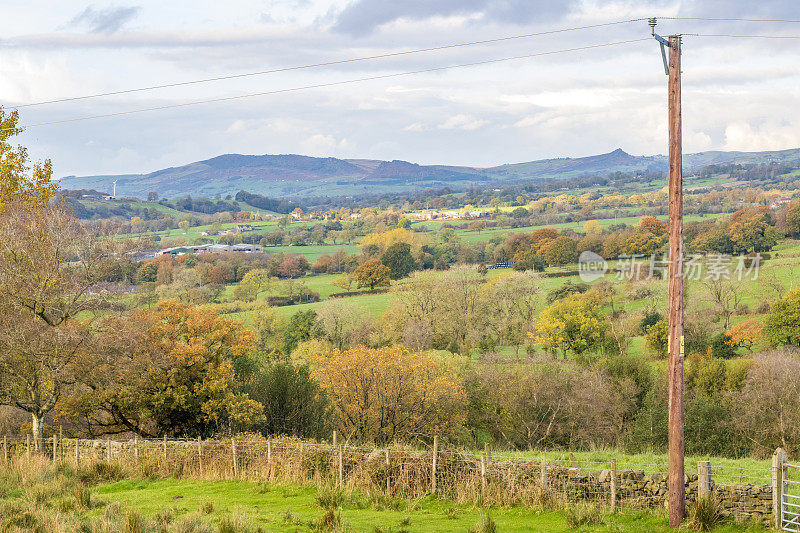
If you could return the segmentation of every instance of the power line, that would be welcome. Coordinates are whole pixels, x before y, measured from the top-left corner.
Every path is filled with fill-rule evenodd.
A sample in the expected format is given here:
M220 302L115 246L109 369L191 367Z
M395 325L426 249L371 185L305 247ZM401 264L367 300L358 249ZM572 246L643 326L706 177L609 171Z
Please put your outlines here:
M429 68L425 69L365 77L352 79L269 91L194 101L132 110L52 121L30 124L23 129L36 127L127 115L162 110L192 106L202 104L220 102L313 89L349 84L366 81L392 78L459 68L483 65L536 57L615 46L651 40L651 37L643 38L557 50L481 61ZM12 128L5 128L0 131L6 131Z
M43 105L96 98L154 90L249 77L284 72L308 69L359 62L371 60L438 51L457 48L496 43L527 38L616 25L647 20L641 18L565 28L525 34L451 44L425 48L338 60L245 73L157 85L73 97L69 97L12 106L17 109Z
M748 38L771 39L800 39L800 35L750 35L728 34L704 34L691 33L687 34L681 34L685 36L704 37L714 37L737 38Z
M655 17L660 20L682 20L707 21L730 22L754 22L771 23L775 22L784 23L800 23L800 20L788 19L762 19L740 18L722 18L700 17Z

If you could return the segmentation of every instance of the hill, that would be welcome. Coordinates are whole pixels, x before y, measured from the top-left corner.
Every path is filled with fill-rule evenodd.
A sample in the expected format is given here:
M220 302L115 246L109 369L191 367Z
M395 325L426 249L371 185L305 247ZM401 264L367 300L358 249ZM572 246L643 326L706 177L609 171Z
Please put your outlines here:
M510 183L589 175L603 175L616 171L666 171L666 156L635 156L618 149L609 153L585 157L548 159L484 168L463 166L423 165L400 160L388 161L361 159L320 158L300 155L250 155L228 154L201 161L144 174L107 175L61 178L62 188L109 190L113 181L117 179L117 195L144 198L150 192L157 192L161 197L174 198L189 195L209 197L232 194L243 190L275 197L307 198L317 196L360 195L373 193L406 191L447 186L457 189L503 183ZM800 161L800 149L769 152L735 152L713 151L684 155L684 166L689 171L711 164L740 163L791 163Z

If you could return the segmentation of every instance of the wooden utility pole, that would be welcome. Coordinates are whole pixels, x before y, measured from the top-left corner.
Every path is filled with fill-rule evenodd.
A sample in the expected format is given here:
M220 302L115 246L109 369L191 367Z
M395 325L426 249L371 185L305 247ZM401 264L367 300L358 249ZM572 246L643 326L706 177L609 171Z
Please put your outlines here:
M668 336L669 341L668 384L669 419L668 426L668 459L669 467L668 500L669 525L674 528L679 527L685 515L684 446L684 416L683 395L684 379L683 356L683 273L683 249L682 226L683 217L682 180L681 74L681 36L672 34L669 38L668 87L669 175L668 181L669 201Z

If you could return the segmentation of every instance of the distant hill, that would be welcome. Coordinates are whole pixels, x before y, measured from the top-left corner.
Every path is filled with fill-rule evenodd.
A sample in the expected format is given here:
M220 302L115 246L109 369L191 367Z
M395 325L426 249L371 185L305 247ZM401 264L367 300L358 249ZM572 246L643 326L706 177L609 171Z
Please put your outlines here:
M110 175L76 177L70 176L61 179L62 188L110 191L113 181L117 180L117 196L145 198L149 192L157 192L160 197L173 198L189 195L209 197L232 194L242 190L280 198L287 197L298 198L331 195L359 195L383 192L398 192L447 186L456 189L493 184L521 182L544 179L606 174L616 171L666 170L666 156L633 156L618 148L610 153L585 157L548 159L486 168L439 165L421 165L401 160L389 161L358 159L321 158L298 155L250 155L228 154L201 161L144 174ZM684 155L684 166L689 171L711 164L738 163L791 163L800 161L800 149L769 152L735 152L713 151Z

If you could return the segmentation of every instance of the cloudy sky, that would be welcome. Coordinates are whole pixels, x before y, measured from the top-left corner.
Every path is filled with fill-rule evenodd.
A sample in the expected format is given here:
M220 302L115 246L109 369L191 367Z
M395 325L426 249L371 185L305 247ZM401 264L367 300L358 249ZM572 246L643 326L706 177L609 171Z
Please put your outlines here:
M636 155L666 152L666 81L657 44L649 41L519 60L123 116L29 128L20 138L35 158L52 157L58 175L145 172L229 153L284 153L485 166L540 158L589 155L621 148ZM236 74L643 17L798 18L795 0L618 0L226 0L195 0L191 3L164 0L59 0L29 0L4 5L0 28L0 105L8 107L47 100ZM764 150L800 147L800 40L714 38L685 36L683 48L684 150ZM308 70L295 71L20 109L23 125L367 77L649 37L649 27L642 21L598 28ZM800 35L800 24L660 20L658 33Z

